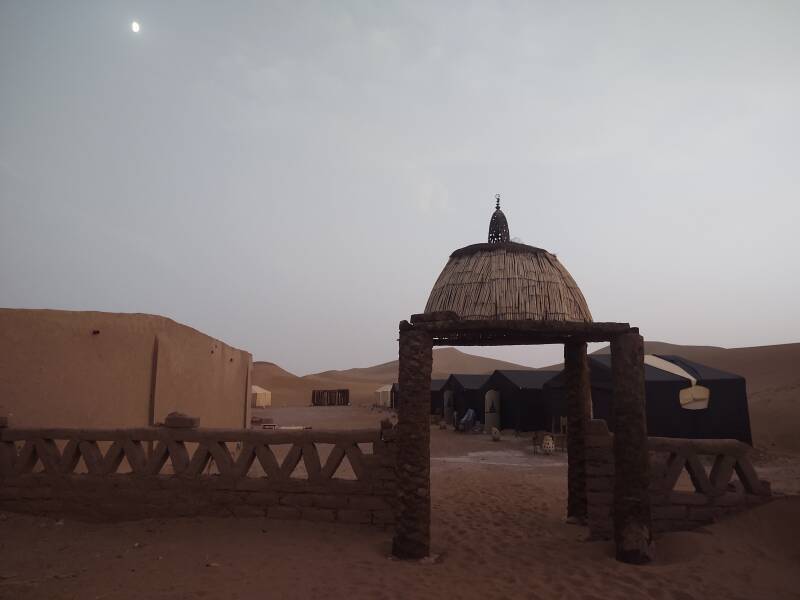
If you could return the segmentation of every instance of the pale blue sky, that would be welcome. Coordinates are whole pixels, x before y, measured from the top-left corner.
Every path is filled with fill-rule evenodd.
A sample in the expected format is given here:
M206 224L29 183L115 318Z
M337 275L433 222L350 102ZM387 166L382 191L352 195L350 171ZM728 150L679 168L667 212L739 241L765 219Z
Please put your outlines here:
M800 2L451 2L322 2L4 2L0 12L0 306L162 313L299 373L372 364L395 358L397 322L424 307L428 292L452 249L485 240L495 192L502 192L512 236L555 252L579 283L597 320L631 321L650 340L731 346L767 344L800 340L800 165ZM485 352L534 365L552 361L561 351L520 348ZM142 23L139 35L129 29L133 19Z

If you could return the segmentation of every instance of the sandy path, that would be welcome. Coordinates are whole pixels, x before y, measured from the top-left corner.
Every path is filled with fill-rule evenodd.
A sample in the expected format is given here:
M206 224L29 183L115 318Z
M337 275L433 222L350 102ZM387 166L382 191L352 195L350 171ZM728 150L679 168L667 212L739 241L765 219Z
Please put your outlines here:
M603 599L800 598L800 552L792 537L800 528L800 498L785 499L695 533L670 534L659 539L659 563L646 567L634 567L614 562L609 542L585 543L586 529L561 522L565 500L565 469L563 456L545 459L522 456L518 442L498 446L480 439L433 437L438 456L432 462L434 550L444 555L437 565L389 561L390 534L373 528L339 524L267 521L259 519L172 519L113 524L64 523L10 514L0 520L0 598L112 598L116 600L151 598L530 598ZM470 444L473 454L458 455L440 450L449 444Z

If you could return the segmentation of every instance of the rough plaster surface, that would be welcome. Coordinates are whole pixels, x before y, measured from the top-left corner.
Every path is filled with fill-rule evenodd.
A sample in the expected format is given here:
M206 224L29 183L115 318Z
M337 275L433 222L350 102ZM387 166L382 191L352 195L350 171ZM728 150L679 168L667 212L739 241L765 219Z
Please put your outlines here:
M42 310L0 309L0 414L8 415L12 426L39 427L138 427L161 421L169 412L179 411L199 417L202 427L243 427L247 424L251 355L167 318L153 315Z

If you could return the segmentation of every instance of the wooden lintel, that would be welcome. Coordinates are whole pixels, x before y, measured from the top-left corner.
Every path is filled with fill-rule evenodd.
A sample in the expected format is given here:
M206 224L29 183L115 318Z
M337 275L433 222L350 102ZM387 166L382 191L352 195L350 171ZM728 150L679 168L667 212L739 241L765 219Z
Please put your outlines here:
M608 338L625 333L633 331L628 323L604 322L592 323L565 321L517 320L502 321L494 320L433 320L429 321L421 320L416 320L412 318L414 327L427 331L435 337L451 334L483 333L492 335L522 333L546 336L561 335L565 336L598 337Z
M501 337L447 336L433 338L433 346L501 346L534 345L563 344L572 341L607 341L605 340L577 340L574 338L555 337L548 338L528 336L510 337Z
M438 312L413 314L410 318L411 323L416 324L426 322L447 322L460 321L460 319L456 313L452 311L436 311Z
M452 311L416 314L410 316L410 321L401 321L400 332L416 329L423 330L431 334L433 346L484 346L552 344L607 342L622 334L639 332L637 328L633 328L627 323L605 322L585 322L542 320L482 320L460 319Z

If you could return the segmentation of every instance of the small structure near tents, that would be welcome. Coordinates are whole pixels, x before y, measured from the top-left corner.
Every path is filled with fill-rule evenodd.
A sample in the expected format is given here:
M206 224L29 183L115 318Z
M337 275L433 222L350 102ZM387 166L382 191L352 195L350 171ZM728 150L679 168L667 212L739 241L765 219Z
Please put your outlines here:
M430 388L431 392L431 415L439 415L443 417L444 397L444 387L448 379L432 379Z
M443 402L443 420L452 425L455 419L461 419L470 408L474 410L476 422L486 423L485 417L484 398L485 393L483 389L489 378L489 374L451 374L441 387Z
M396 390L397 384L387 384L382 386L375 390L374 394L375 396L375 405L381 407L390 408L394 408L396 404L397 388Z
M663 437L719 439L735 439L752 444L745 378L722 371L673 355L644 355L644 368L647 428L649 435ZM612 409L612 382L611 359L609 355L591 355L589 361L593 417L606 420L612 432L615 426ZM567 415L565 381L563 373L544 384L549 413L556 419Z
M271 392L257 385L251 385L251 407L257 408L271 407Z
M481 389L484 395L484 406L489 408L490 402L495 401L499 412L498 429L511 429L521 432L543 430L561 432L561 415L555 416L551 414L550 406L545 397L544 385L560 373L555 370L496 370L488 379ZM564 427L566 419L564 414Z
M375 391L376 401L376 405L389 407L393 409L398 409L399 389L399 383L395 383L382 386ZM447 380L445 379L436 379L431 381L431 415L442 415L443 399L443 387Z
M331 390L313 390L311 402L312 406L346 406L350 404L349 399L349 389L335 389Z

